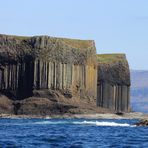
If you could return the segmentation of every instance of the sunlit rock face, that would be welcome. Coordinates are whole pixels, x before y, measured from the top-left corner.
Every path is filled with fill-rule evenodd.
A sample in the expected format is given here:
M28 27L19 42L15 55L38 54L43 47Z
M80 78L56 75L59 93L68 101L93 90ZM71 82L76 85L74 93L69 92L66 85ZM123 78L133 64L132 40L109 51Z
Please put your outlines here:
M130 74L128 62L127 63L126 56L123 54L99 54L98 56L97 54L98 64L98 72L97 91L97 105L105 108L109 108L117 112L126 112L130 111Z
M59 90L66 96L77 96L81 98L89 97L95 99L96 99L97 71L96 50L95 46L94 41L88 40L77 40L61 38L57 38L45 36L24 37L18 36L14 36L0 35L0 92L6 94L14 99L23 99L32 96L34 90L45 89Z

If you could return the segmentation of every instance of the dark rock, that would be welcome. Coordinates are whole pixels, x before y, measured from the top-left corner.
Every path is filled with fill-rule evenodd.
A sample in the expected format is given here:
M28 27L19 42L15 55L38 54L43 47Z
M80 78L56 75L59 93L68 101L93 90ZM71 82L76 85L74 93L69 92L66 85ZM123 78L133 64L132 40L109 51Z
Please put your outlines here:
M121 116L125 114L122 112L118 112L114 114Z
M146 119L147 120L143 120L137 123L136 122L136 126L148 126L148 120Z
M20 109L21 105L19 101L15 101L13 102L14 110L14 114L17 115L18 115L18 110Z
M68 110L72 108L75 108L75 106L63 104L61 103L55 103L46 98L38 98L30 97L32 98L28 98L22 101L20 101L18 110L17 111L17 115L41 115L43 116L48 115L61 114L68 113Z
M130 73L128 63L124 54L102 54L98 55L98 71L97 90L97 105L101 107L110 108L110 109L120 113L121 112L129 112L130 110Z

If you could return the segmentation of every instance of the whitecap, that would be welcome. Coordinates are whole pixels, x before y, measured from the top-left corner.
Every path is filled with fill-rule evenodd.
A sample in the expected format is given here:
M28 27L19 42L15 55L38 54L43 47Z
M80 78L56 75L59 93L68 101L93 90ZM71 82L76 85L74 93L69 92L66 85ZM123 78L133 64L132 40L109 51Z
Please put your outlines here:
M42 121L40 122L34 122L34 124L73 124L84 125L88 125L103 126L115 126L130 127L134 127L134 126L127 123L120 123L114 122L100 121Z
M90 125L103 126L132 126L130 124L126 123L122 123L110 122L106 122L92 121L84 121L82 122L74 122L74 124L86 124Z

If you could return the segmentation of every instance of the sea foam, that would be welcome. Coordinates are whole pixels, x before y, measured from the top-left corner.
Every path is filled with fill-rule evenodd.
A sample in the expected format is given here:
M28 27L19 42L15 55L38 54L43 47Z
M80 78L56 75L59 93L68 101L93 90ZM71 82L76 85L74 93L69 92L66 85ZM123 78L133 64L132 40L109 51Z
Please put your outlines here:
M124 123L108 122L104 122L94 121L85 121L81 122L74 122L74 124L86 124L90 125L103 126L132 126L130 124Z
M103 121L42 121L40 122L36 122L33 124L72 124L83 125L87 125L102 126L119 126L126 127L133 126L127 123L121 123L113 122L109 122L105 121L107 122Z

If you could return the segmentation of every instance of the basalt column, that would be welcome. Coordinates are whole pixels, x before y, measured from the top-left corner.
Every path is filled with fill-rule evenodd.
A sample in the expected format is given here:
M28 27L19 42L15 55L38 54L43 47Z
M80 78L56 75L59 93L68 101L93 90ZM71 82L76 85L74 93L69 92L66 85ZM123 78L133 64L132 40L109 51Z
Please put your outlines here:
M24 62L17 64L19 65L18 68L18 85L16 90L17 92L17 98L21 99L26 98L32 96L33 87L34 77L34 61L31 59L27 60L29 59L25 60Z
M95 100L96 98L96 83L97 67L96 50L94 41L90 40L81 40L71 39L59 38L44 36L25 37L17 36L0 35L0 93L4 93L14 99L22 99L33 96L33 91L43 90L55 90L60 92L67 97L75 96L75 98L89 98Z
M34 76L33 78L34 68L34 62L32 60L28 60L25 62L20 62L12 64L8 63L5 63L5 65L1 66L0 71L0 90L7 95L11 97L16 97L20 99L28 97L32 95L33 85Z
M97 91L97 104L98 106L108 108L117 112L128 112L130 108L130 103L129 105L130 97L130 77L129 68L125 55L119 54L104 54L102 55L98 55L98 72Z

